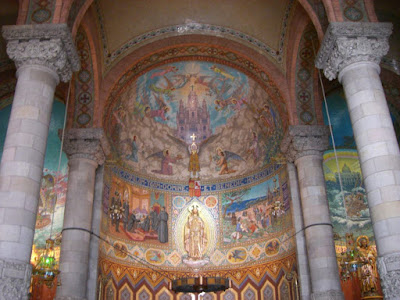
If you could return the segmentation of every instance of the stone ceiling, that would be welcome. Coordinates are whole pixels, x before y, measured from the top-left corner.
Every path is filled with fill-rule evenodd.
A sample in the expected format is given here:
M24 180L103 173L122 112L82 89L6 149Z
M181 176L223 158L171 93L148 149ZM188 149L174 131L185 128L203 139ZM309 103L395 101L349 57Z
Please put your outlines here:
M264 0L246 1L232 0L214 1L210 0L200 1L186 1L182 0L164 1L157 0L141 1L118 0L114 1L99 0L94 2L99 21L102 25L100 30L103 46L106 68L116 60L121 59L126 54L150 39L162 38L169 35L185 34L190 33L211 34L241 41L269 54L279 63L283 61L281 56L283 51L285 36L287 29L288 20L294 1L292 0Z

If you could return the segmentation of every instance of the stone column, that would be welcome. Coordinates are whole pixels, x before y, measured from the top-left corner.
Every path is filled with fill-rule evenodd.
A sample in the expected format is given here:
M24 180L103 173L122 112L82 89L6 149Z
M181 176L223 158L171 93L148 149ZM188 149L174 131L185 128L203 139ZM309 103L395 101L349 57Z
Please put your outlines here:
M312 125L301 125L297 126L290 126L288 132L281 145L282 152L286 154L287 158L295 162L297 169L302 208L304 223L304 227L312 288L311 299L316 300L342 300L344 297L341 288L334 244L333 237L333 231L331 223L327 198L322 163L322 159L323 151L327 149L329 145L328 137L330 132L326 126Z
M30 284L31 270L30 259L34 234L39 194L50 119L55 88L60 80L67 81L71 78L72 70L79 70L79 62L68 27L64 25L47 24L45 25L33 25L3 26L3 35L7 43L7 52L10 58L15 62L17 69L17 82L0 168L0 299L27 299L28 289Z
M295 231L299 233L296 236L296 250L298 265L298 269L300 292L300 298L303 300L310 300L311 290L310 272L309 270L307 252L306 245L305 234L303 230L304 226L302 209L300 200L300 196L298 183L297 172L295 165L291 162L287 162L287 169L289 178L291 195L292 203L292 212Z
M61 247L60 260L60 275L61 284L57 289L57 294L56 299L62 299L75 300L86 299L86 293L88 273L89 257L89 249L91 235L92 215L95 181L95 174L97 166L104 163L105 153L106 149L102 129L71 129L66 132L64 140L64 150L69 159L68 187L67 191Z
M87 287L87 300L96 300L98 268L99 246L99 240L97 236L92 235L90 241L89 265ZM96 172L95 185L94 198L92 218L92 232L95 234L100 235L100 227L102 212L102 208L103 188L104 166L99 166Z
M385 299L400 299L400 154L398 144L379 75L380 71L379 64L382 56L386 54L389 48L388 39L391 33L392 24L384 23L331 23L329 27L317 58L317 67L323 69L328 79L333 79L339 73L339 81L343 84L359 156L374 232L378 253L378 266Z

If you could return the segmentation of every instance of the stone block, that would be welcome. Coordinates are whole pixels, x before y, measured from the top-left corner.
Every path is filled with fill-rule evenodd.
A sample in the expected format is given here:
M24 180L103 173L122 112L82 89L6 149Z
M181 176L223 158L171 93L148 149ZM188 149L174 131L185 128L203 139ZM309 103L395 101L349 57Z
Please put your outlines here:
M13 109L13 115L15 118L22 119L29 119L38 120L39 118L39 110L37 107L25 105L26 106L15 107L17 108Z
M35 120L25 119L21 121L21 132L27 133L36 136L40 137L42 139L46 139L48 135L48 129L49 131L48 123L44 124L42 119L42 123Z
M3 173L2 171L3 176L16 176L27 177L29 174L30 168L30 164L25 162L17 161L3 161L2 164L4 169Z
M25 203L26 195L25 193L17 191L13 191L9 192L4 192L0 193L0 207L9 208L23 208Z
M44 158L44 154L32 148L22 147L18 147L16 150L15 156L15 160L25 162L27 162L38 167L43 168Z
M31 226L35 224L36 219L36 215L29 211L17 208L7 208L5 219L5 223L11 225L15 225L29 227L33 227Z
M10 161L14 160L16 148L14 147L9 147L5 149L4 150L1 159L3 162Z
M19 226L12 225L7 223L7 220L6 223L0 225L0 242L6 241L11 242L19 242L20 238L21 227Z
M24 147L31 148L33 144L34 140L34 137L30 134L23 133L19 132L20 133L16 133L8 135L7 136L5 142L4 148L13 147Z
M31 195L27 194L26 197L24 209L28 211L35 214L37 213L38 199L39 195Z
M18 242L24 244L29 244L27 245L32 244L35 231L33 229L23 226L21 226L20 229L20 238Z

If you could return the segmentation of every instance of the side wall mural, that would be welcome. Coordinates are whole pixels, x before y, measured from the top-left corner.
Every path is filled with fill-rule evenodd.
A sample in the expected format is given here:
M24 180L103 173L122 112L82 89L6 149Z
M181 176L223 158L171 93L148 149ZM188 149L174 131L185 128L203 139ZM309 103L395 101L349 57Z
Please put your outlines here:
M58 245L61 240L61 233L63 222L65 201L67 186L67 157L63 152L59 173L57 173L61 142L58 136L58 130L62 129L65 110L65 105L61 102L56 100L53 105L46 151L42 182L40 192L38 212L36 222L36 226L34 238L34 243L31 261L35 264L35 260L40 254L45 247L46 239L50 238L50 234ZM2 155L8 122L11 110L11 100L9 104L0 110L0 157ZM59 245L54 251L59 254Z
M332 223L334 228L334 237L342 287L346 300L360 299L366 295L382 295L376 263L377 252L374 237L365 188L363 183L361 169L349 115L344 94L342 89L337 89L328 94L327 99L337 152L334 153L333 148L325 152L323 163L327 192ZM327 116L325 112L324 118L327 124Z

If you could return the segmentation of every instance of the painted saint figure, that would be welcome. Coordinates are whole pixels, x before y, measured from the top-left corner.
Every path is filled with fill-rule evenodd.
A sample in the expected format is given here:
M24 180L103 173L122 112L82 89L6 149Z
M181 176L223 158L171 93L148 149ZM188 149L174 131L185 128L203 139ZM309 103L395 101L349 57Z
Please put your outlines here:
M216 162L217 170L219 170L219 175L228 174L236 172L236 170L232 169L231 170L228 166L228 161L233 160L244 161L243 158L236 154L232 152L228 151L223 151L219 146L216 150L217 155L216 156Z
M115 191L115 197L112 197L111 204L109 208L109 213L111 220L111 224L114 225L115 223L115 228L116 232L119 232L119 229L120 221L123 217L123 213L124 209L122 206L121 199L120 195L118 191Z
M185 251L187 252L190 259L197 260L202 258L206 249L208 241L207 240L207 234L206 234L204 222L199 215L198 208L197 206L193 206L191 210L184 228L184 243Z
M169 149L165 149L164 151L161 151L153 154L146 158L148 159L154 157L158 157L162 158L161 162L161 166L160 170L152 170L153 173L161 174L166 175L173 175L173 169L171 164L176 162L182 158L182 157L178 155L174 158L170 156L169 151Z
M377 255L375 250L369 245L369 238L366 236L361 236L357 238L358 247L357 247L359 259L362 265L361 268L362 297L369 296L377 295L377 282L376 257Z
M153 206L153 210L150 213L151 228L152 229L150 230L157 231L158 227L158 214L155 208Z
M168 241L168 214L165 210L165 206L164 205L161 211L158 216L158 231L157 229L158 236L158 240L162 243L167 243Z
M257 133L254 131L252 131L252 139L250 143L250 148L249 146L248 152L252 157L255 164L257 162L260 156L259 144L258 139Z
M199 154L199 149L195 141L196 136L193 134L191 137L193 140L192 144L189 147L189 152L190 154L188 171L190 172L190 178L194 178L199 177L200 166L199 161L199 157L198 152Z
M123 204L124 215L123 218L124 230L126 230L127 229L127 225L129 220L129 213L130 215L129 208L129 203L126 199Z

